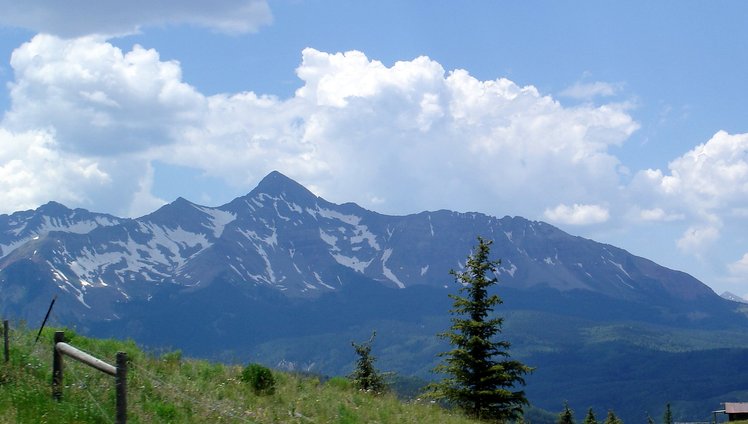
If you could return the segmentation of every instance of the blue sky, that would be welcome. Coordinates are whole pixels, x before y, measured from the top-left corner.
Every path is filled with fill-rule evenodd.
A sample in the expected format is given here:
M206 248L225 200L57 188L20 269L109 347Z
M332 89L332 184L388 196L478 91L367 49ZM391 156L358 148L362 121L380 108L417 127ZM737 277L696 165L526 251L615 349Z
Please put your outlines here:
M265 174L277 169L333 202L353 201L381 213L404 214L444 208L497 215L519 215L552 223L569 232L619 246L670 267L687 271L717 290L748 294L748 80L748 5L738 1L576 2L291 1L225 0L211 2L160 0L149 4L82 1L63 7L52 1L24 2L0 0L4 16L0 17L0 206L0 214L32 208L49 201L125 216L140 216L179 196L214 207L250 191Z

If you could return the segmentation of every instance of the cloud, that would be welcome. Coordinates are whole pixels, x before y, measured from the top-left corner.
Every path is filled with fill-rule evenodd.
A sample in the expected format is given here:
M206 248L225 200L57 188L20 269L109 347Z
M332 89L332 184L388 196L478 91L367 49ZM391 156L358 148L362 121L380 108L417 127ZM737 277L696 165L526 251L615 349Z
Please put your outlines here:
M111 183L111 178L95 160L68 154L60 151L51 133L44 131L31 131L16 134L0 127L0 203L4 213L34 208L51 200L76 204L92 204L89 192L94 192Z
M740 282L744 283L748 283L748 253L745 253L742 258L728 265L729 272L734 279Z
M653 208L651 209L644 209L639 211L639 218L644 221L675 221L684 219L684 214L670 214L660 208Z
M67 38L96 34L112 36L136 32L140 27L165 25L186 24L204 27L227 33L237 33L256 32L261 26L269 24L273 19L266 0L214 0L209 2L193 0L112 1L78 0L71 2L63 2L51 0L29 1L0 0L0 10L4 10L0 18L0 25L25 28L37 32L52 34Z
M668 166L670 172L666 174L660 170L647 170L639 173L638 178L644 180L662 196L678 201L683 205L702 212L709 212L721 209L731 213L739 214L741 210L748 208L748 134L731 135L723 131L719 131L707 142L699 145L680 157L670 162Z
M568 206L564 204L560 204L554 208L545 210L544 215L550 221L564 224L575 225L585 225L596 224L608 221L610 217L608 209L598 205L576 204L572 206Z
M713 225L714 226L692 226L687 229L682 236L676 243L677 247L683 252L699 256L720 237L720 232L718 227Z
M3 125L15 131L23 131L41 128L54 128L57 142L62 149L82 154L112 155L143 150L157 145L170 143L173 139L173 131L199 122L205 112L206 99L192 87L181 81L181 68L175 61L161 61L157 52L137 45L127 53L95 37L86 37L68 41L48 35L38 35L14 51L11 58L15 79L10 85L11 110L6 113Z
M665 206L668 210L675 211L673 216L684 216L692 222L677 244L682 251L697 254L701 253L721 236L720 228L728 221L745 220L748 207L748 134L729 134L720 130L708 141L695 147L669 163L667 172L657 169L650 169L638 172L629 189L632 195L640 199L647 199Z
M618 160L606 151L610 146L621 144L638 126L623 108L616 106L565 108L551 97L542 95L532 86L520 86L505 78L488 81L478 80L464 70L445 71L438 63L426 57L396 63L390 67L369 59L362 52L328 53L306 48L297 73L305 84L296 92L296 99L313 104L312 114L306 119L304 139L315 146L316 158L342 178L331 178L324 184L331 192L358 199L362 186L372 191L365 197L381 199L383 208L452 207L458 205L475 210L492 210L499 204L514 211L531 214L571 197L590 198L619 184ZM393 179L402 182L397 188L383 188L381 181Z
M432 59L421 57L387 66L358 52L330 53L305 48L297 72L301 86L289 100L250 92L206 96L182 80L179 62L161 60L157 51L137 46L127 53L94 36L67 40L40 34L14 51L11 62L15 78L10 87L12 105L1 126L15 133L46 131L54 144L55 154L89 160L112 180L107 192L88 193L85 188L75 189L80 199L95 199L113 213L130 213L161 202L150 194L149 168L154 161L191 168L239 187L250 188L266 173L276 168L334 201L353 201L389 214L444 208L520 214L535 218L547 209L578 199L587 221L602 220L602 210L589 206L615 195L621 183L620 163L607 149L621 144L639 127L622 105L564 107L532 86L520 86L505 78L481 81L464 70L447 71Z
M583 83L577 83L563 90L560 94L562 96L577 99L586 100L590 100L596 97L609 97L617 94L623 89L623 84L618 83L599 82Z

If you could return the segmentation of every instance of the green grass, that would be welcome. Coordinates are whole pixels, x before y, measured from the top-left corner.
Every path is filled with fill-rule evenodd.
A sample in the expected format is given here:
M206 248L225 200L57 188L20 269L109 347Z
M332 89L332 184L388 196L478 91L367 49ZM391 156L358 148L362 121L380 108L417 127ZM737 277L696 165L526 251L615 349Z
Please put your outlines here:
M232 366L200 360L184 359L179 351L156 356L144 353L134 342L126 341L91 339L66 330L68 343L113 365L117 351L126 351L129 359L128 382L128 423L325 423L345 424L364 423L475 423L469 419L426 402L402 402L393 395L376 396L357 391L340 376L322 383L319 378L273 371L276 382L276 392L270 395L257 395L248 384L241 381L242 366ZM35 332L18 327L10 332L10 363L0 363L0 423L114 423L114 378L95 370L68 357L64 359L63 400L55 401L51 398L52 350L53 329L46 329L38 343L34 344Z

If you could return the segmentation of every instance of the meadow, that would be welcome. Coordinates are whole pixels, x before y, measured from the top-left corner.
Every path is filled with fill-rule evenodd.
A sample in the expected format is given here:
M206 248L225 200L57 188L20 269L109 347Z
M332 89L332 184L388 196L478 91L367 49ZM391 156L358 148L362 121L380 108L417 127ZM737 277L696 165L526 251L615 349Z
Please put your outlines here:
M128 354L128 423L334 423L343 424L368 423L474 423L470 419L424 400L403 401L391 393L378 395L355 390L346 377L323 378L319 376L273 371L276 386L273 393L257 393L240 377L245 367L184 358L179 351L164 352L160 354L145 352L132 341L87 338L65 329L66 342L113 365L118 350ZM64 360L63 400L54 401L51 394L53 333L58 329L45 329L37 343L35 332L21 326L10 331L9 361L0 363L0 423L115 423L115 395L114 378L67 357Z

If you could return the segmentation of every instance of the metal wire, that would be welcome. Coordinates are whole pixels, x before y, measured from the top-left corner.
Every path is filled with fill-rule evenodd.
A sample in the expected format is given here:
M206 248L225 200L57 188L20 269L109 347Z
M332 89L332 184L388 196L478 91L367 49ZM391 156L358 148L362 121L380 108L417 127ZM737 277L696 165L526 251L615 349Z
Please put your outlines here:
M105 417L107 422L114 423L114 420L110 416L105 410L99 401L94 397L92 392L88 389L88 384L84 383L83 381L74 370L75 367L66 367L65 372L67 374L72 375L73 379L78 383L78 387L83 389L88 395L91 400L97 407L102 416Z
M149 379L152 385L155 381L154 388L158 388L159 384L163 388L168 389L168 394L182 400L198 404L208 410L221 416L236 419L248 423L253 423L255 422L246 417L238 415L231 411L216 407L220 401L214 400L200 400L205 398L205 393L195 393L191 395L186 393L182 393L182 389L161 379L146 369L138 366L131 366L131 369L135 369L135 372Z

